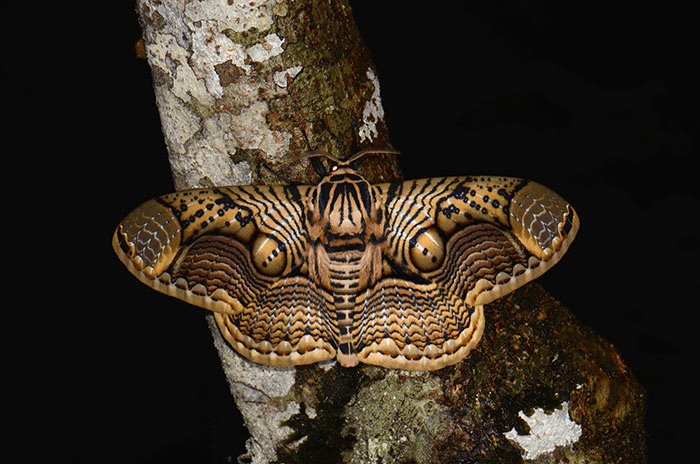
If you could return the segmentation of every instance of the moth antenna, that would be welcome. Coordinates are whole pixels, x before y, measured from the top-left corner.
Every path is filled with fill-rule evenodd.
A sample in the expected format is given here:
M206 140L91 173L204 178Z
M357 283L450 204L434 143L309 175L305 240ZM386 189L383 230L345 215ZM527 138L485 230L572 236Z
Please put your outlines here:
M282 180L284 182L290 185L297 185L300 183L299 182L292 180L289 179L285 176L275 170L266 163L262 163L262 167L266 169L271 173Z
M349 165L354 162L358 160L364 156L370 154L388 154L399 155L400 153L399 151L391 149L384 149L366 148L356 153L347 160L342 162L342 165Z
M345 162L340 161L331 155L325 150L321 149L309 151L290 158L290 161L298 161L304 159L311 158L309 159L325 158L331 162L336 165L340 165Z
M325 177L328 173L321 163L318 162L318 158L324 158L331 162L334 165L331 171L335 170L338 167L345 167L349 166L364 156L370 154L390 154L397 155L401 152L389 148L385 149L367 148L356 153L347 160L339 160L328 153L328 151L324 149L318 149L302 153L296 156L290 157L289 161L299 161L308 158L314 168L321 177Z

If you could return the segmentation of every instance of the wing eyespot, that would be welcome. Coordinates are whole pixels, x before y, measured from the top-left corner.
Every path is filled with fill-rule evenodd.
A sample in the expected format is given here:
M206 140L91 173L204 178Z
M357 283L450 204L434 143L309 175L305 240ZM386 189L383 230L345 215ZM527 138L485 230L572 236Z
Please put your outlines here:
M415 238L415 242L411 248L410 253L411 261L416 268L423 272L427 272L437 269L442 263L445 257L445 244L437 228L434 227L424 230Z
M285 250L281 248L280 244L267 235L261 234L254 240L252 247L251 256L253 263L258 271L264 275L271 276L276 276L281 275L285 268L287 263L287 256Z

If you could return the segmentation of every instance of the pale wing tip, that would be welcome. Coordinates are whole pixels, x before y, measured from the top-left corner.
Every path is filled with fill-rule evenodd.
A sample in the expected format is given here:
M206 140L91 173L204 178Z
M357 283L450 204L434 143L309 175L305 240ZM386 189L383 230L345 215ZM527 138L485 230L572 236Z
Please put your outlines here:
M551 255L555 254L563 248L567 248L577 233L580 223L578 216L572 206L559 195L548 188L534 182L528 182L515 194L510 205L510 221L513 232L517 238L531 254L542 260L549 261Z
M130 262L139 271L147 274L149 278L156 278L167 269L180 247L181 233L180 223L171 210L154 199L146 202L127 215L116 228L112 240L113 249L125 265Z
M574 208L559 195L536 183L529 183L523 190L519 191L514 200L511 215L513 230L516 237L531 255L526 266L518 265L514 266L512 274L500 273L496 278L496 283L487 279L479 279L466 299L469 304L484 305L508 294L542 275L560 261L569 248L580 228L580 219Z
M580 220L578 215L570 204L566 204L566 213L563 219L560 223L558 229L559 236L554 239L553 248L554 253L558 253L559 259L566 252L578 233L580 226Z

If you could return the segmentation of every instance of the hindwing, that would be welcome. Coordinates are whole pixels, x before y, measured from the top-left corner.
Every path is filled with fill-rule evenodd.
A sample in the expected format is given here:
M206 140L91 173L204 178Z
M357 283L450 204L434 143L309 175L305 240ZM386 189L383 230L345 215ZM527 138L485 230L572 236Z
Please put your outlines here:
M358 308L357 315L359 322L356 334L356 348L361 362L392 368L411 370L434 370L460 361L477 345L484 328L484 317L482 306L470 307L458 295L433 282L420 283L402 278L389 277L384 279L368 291Z

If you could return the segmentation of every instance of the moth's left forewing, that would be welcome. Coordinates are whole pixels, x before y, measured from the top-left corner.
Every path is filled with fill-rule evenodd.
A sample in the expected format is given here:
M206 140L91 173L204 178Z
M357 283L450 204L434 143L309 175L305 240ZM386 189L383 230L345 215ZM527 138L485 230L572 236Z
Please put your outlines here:
M207 235L217 235L226 236L242 244L250 245L252 241L261 236L270 238L265 243L261 242L258 248L261 256L267 250L263 247L272 242L286 253L285 264L286 269L298 266L305 260L306 234L303 215L306 198L311 188L307 186L291 187L239 186L208 189L196 189L172 193L147 201L129 214L118 226L113 236L113 249L125 265L141 279L150 281L161 277L174 263L177 257L194 241ZM280 254L276 248L269 253Z

